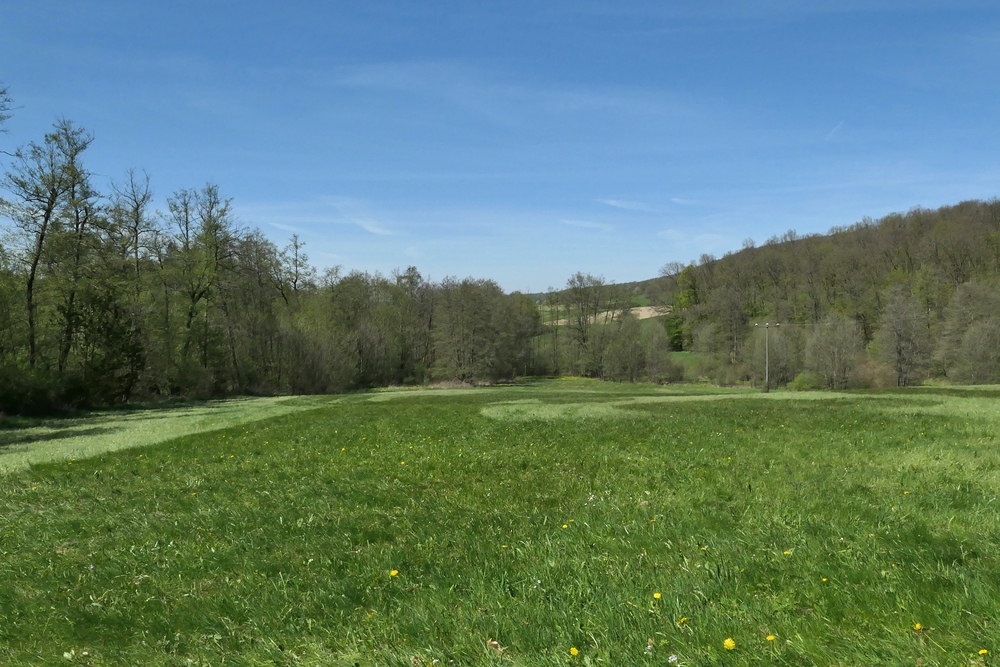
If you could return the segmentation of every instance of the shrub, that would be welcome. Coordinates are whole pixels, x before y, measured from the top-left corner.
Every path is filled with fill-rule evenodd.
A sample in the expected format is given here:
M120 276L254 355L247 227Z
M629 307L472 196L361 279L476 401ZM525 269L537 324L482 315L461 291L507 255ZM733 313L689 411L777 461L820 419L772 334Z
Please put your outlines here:
M819 390L825 388L826 382L823 376L817 372L809 371L804 371L796 376L795 379L787 384L788 389L794 391L810 391Z

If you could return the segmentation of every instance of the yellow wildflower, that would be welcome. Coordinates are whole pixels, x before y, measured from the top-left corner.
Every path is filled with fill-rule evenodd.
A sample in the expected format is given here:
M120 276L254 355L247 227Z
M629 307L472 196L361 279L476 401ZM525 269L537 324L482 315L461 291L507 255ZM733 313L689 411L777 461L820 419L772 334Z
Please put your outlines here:
M723 645L726 650L734 650L736 646L735 642L732 638L728 638L724 641Z
M570 655L575 656L579 654L579 650L575 647L571 647L570 650Z
M659 592L654 592L653 594L653 598L658 600L661 599L661 593Z
M393 577L397 576L399 574L398 570L394 569L390 571L390 576Z
M766 638L767 641L771 642L775 640L777 638L773 635L768 635Z
M563 524L562 527L564 529L568 529L568 524Z
M787 556L791 555L791 551L790 550L786 550L782 553Z
M919 631L923 628L922 627L921 623L917 622L913 627L913 628L915 631Z
M980 655L984 655L988 654L988 650L984 648L982 649L980 649L978 653Z

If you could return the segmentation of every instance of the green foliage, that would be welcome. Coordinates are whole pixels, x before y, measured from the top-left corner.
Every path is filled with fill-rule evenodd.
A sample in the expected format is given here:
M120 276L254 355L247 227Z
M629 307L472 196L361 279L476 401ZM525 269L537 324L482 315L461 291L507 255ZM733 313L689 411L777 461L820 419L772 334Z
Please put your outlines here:
M491 381L535 372L530 340L538 333L538 311L531 298L505 294L493 282L466 280L460 284L477 286L452 299L452 282L429 284L413 266L388 278L354 271L342 277L336 269L319 281L297 236L281 251L257 230L240 229L233 215L231 203L214 183L170 195L166 216L152 213L150 181L129 170L123 183L111 183L111 197L102 198L82 162L93 137L68 121L60 121L42 143L21 149L3 182L11 197L2 209L13 225L0 246L0 370L9 381L0 392L0 411L32 413L109 405L147 397L209 397L231 394L316 393L444 379Z
M467 279L461 281L445 279L436 298L434 335L437 369L442 376L464 381L511 379L525 370L528 343L537 332L539 318L537 308L532 300L522 295L505 296L501 288L493 281Z
M707 257L689 265L669 264L661 272L662 291L674 307L671 340L685 349L716 356L732 365L747 360L749 348L755 348L749 323L767 321L812 328L834 313L856 323L862 348L872 347L875 362L892 367L896 384L905 385L936 375L970 382L974 368L991 369L996 353L978 362L959 359L963 349L961 338L969 324L948 305L967 284L992 283L1000 270L1000 201L967 201L936 210L914 209L904 214L891 214L877 221L867 218L852 226L831 229L829 234L802 237L791 231L756 248L750 244L719 259ZM805 345L795 342L791 367L796 371L805 365ZM969 349L985 350L989 344L989 334L973 333ZM975 382L991 382L992 370L980 374ZM906 306L893 295L901 289L908 294ZM863 369L873 360L857 358ZM881 382L882 371L867 374ZM869 381L863 372L852 381ZM918 313L922 328L915 325Z
M3 547L0 560L0 661L5 664L166 665L198 664L398 665L587 664L708 664L968 664L1000 643L991 615L1000 603L1000 560L994 547L998 526L992 502L1000 460L992 444L998 425L995 390L945 390L843 395L698 391L577 380L463 392L408 391L349 397L331 405L91 458L47 464L0 478Z
M812 371L803 371L796 376L793 381L787 383L787 389L794 391L813 391L826 388L826 380L822 374Z
M675 307L679 310L684 310L693 307L699 302L698 297L698 282L695 273L695 268L692 264L682 270L676 279L677 283L677 293L675 299Z
M1000 382L1000 310L993 285L1000 270L1000 201L972 201L934 210L917 209L803 238L793 231L720 258L704 255L695 263L666 265L659 279L614 286L589 273L575 272L562 290L539 295L506 294L491 280L469 278L430 283L413 267L387 276L333 268L320 278L296 236L281 250L258 230L240 228L231 203L216 184L178 190L167 198L167 213L153 212L150 178L130 170L103 195L83 159L94 137L65 119L42 139L18 150L3 180L2 214L10 222L0 244L0 372L7 381L0 391L0 410L24 413L104 406L155 397L208 397L239 394L318 393L439 381L490 383L528 375L570 375L631 381L676 382L684 373L671 361L667 350L697 352L700 367L686 376L725 385L762 384L766 370L778 388L804 369L823 375L828 388L906 386L932 378L974 383ZM757 322L781 322L772 362L764 364ZM629 318L632 306L656 304L663 326L655 332ZM11 107L5 89L0 86L0 123Z
M683 326L684 322L683 318L673 313L671 313L664 318L668 342L672 351L680 351L684 350L684 333Z

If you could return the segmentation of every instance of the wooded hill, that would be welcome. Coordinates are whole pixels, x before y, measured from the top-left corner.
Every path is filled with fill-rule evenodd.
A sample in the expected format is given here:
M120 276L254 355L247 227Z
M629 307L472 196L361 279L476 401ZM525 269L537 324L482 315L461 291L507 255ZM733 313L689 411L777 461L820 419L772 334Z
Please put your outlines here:
M101 192L84 159L93 136L69 121L60 121L43 139L16 150L2 179L3 236L0 242L0 413L39 412L159 397L334 392L344 389L437 381L491 382L521 375L577 374L608 379L665 381L706 378L722 384L762 381L764 358L764 322L781 324L767 329L772 385L795 381L795 387L906 384L937 376L964 382L1000 382L1000 298L991 287L1000 270L1000 203L968 202L934 211L916 210L810 237L788 234L719 258L706 257L688 266L668 265L659 279L622 287L578 272L563 289L534 298L504 292L494 281L470 278L427 282L413 266L389 276L331 270L320 276L310 264L298 237L280 249L257 230L237 223L229 201L215 184L173 192L163 212L153 211L150 178L131 169ZM629 310L640 303L659 307L665 315L640 322ZM697 352L698 365L679 365L678 351ZM0 122L10 108L0 89Z
M758 382L763 375L765 322L781 324L768 328L771 380L781 385L799 376L798 386L907 386L929 377L967 383L1000 383L1000 295L996 290L1000 267L1000 201L968 201L935 210L917 209L831 230L829 234L800 237L793 231L757 247L749 241L742 250L718 259L703 257L697 264L665 266L658 299L675 307L666 322L672 348L697 351L713 356L715 380L724 383L746 380Z

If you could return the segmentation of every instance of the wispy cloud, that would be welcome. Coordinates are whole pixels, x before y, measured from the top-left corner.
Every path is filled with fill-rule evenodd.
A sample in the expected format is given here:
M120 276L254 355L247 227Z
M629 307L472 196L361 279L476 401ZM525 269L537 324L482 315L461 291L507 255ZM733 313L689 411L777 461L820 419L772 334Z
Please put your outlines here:
M526 112L534 114L539 111L556 114L586 110L609 111L631 115L651 115L655 117L689 115L697 118L695 104L686 96L676 91L669 92L657 89L604 85L554 85L550 82L540 83L523 79L513 82L484 69L446 61L406 61L362 65L343 68L333 75L316 73L313 77L318 83L343 87L381 89L439 98L480 113L493 120L506 122Z
M609 224L582 220L565 219L561 219L560 222L568 226L586 229L598 230L600 231L609 232L614 230L613 226Z
M263 205L242 206L239 211L241 218L256 224L264 224L284 231L302 235L323 234L320 228L338 225L346 225L355 226L375 236L390 236L394 234L390 226L370 211L370 207L366 202L353 198L340 196L322 196L303 202L270 203Z
M840 121L832 128L826 136L826 141L832 139L841 129L845 123L844 121Z
M614 199L598 199L597 201L606 205L624 210L650 212L656 212L656 209L642 202L628 200Z
M384 228L375 220L363 218L357 218L350 221L370 233L381 236L388 236L393 234L393 232Z
M277 229L294 234L304 235L308 233L306 230L301 227L285 224L285 223L269 221L266 224Z
M675 249L690 254L711 254L724 252L734 248L734 239L719 234L711 233L693 234L673 228L669 228L657 232L656 236L674 245Z

